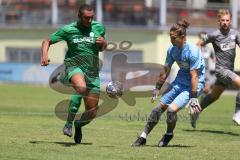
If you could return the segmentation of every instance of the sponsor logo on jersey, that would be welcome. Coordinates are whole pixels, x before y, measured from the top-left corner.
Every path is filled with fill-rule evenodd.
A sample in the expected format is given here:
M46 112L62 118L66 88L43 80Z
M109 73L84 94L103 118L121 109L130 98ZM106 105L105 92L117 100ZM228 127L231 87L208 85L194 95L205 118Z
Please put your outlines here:
M80 43L85 42L90 43L94 43L94 33L92 32L91 31L89 37L75 38L73 39L73 43Z
M229 42L227 43L221 43L220 46L222 51L226 51L232 49L236 48L235 47L235 42Z
M176 61L180 68L183 68L188 69L189 68L189 64L187 62L177 61Z

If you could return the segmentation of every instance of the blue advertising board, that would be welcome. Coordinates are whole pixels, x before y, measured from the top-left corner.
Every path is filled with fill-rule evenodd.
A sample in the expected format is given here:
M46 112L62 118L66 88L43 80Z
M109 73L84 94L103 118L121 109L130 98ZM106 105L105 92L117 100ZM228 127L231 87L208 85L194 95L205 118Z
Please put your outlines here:
M47 84L49 79L49 77L54 70L55 70L58 65L50 65L47 67L43 67L38 64L28 64L8 63L0 63L0 81L12 83L24 83Z
M48 84L50 75L53 73L56 68L60 66L61 65L51 64L46 67L43 67L38 64L29 64L9 63L0 63L0 80L1 82L14 83L21 83L40 84ZM101 84L106 84L110 81L111 77L109 68L108 70L104 69L105 70L101 70L100 73Z

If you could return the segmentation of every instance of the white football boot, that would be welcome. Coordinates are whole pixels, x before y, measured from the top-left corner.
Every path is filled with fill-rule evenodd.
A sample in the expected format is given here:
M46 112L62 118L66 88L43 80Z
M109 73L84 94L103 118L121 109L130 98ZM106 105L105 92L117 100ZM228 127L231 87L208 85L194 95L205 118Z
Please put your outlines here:
M234 122L238 125L240 125L240 111L238 111L238 112L234 114L232 119L233 121Z

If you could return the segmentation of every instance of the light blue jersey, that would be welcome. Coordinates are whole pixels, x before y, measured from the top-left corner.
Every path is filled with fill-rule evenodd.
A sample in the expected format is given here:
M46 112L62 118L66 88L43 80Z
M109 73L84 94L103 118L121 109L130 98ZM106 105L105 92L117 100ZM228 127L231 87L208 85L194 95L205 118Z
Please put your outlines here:
M183 47L184 48L179 48L175 46L173 46L169 47L166 60L165 65L171 68L173 63L176 62L178 65L180 69L179 70L176 78L174 82L174 83L179 84L185 85L187 87L191 87L191 81L190 70L198 70L198 73L199 83L204 83L205 66L204 61L201 55L200 49L194 44L192 44L188 42L186 42Z
M182 108L183 107L187 104L190 98L189 97L190 93L192 89L191 84L191 78L190 71L193 70L198 70L198 93L200 94L204 86L204 82L205 66L204 61L201 55L200 49L194 44L192 44L188 42L186 42L182 48L178 48L177 46L173 46L173 45L169 47L167 54L165 65L171 68L174 62L176 62L180 68L176 77L172 84L172 88L167 93L162 96L160 100L163 104L167 104L176 103L178 107Z

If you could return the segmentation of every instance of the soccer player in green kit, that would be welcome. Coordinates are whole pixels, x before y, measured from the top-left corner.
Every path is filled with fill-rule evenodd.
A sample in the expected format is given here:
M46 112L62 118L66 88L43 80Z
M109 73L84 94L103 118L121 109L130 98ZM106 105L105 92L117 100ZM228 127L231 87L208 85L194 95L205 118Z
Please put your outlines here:
M55 32L51 34L50 38L43 41L42 44L42 50L41 65L46 67L49 63L48 54L48 50L51 45L58 42L63 40L66 41L68 48L64 61L65 67L65 73L60 75L60 81L64 84L70 84L75 89L76 93L72 95L70 105L69 103L68 115L66 123L63 129L63 134L72 137L72 129L73 121L78 110L80 106L82 98L84 99L85 107L85 112L81 115L80 119L74 121L75 131L74 139L75 143L81 143L82 135L82 127L90 122L96 115L98 106L100 89L99 70L99 61L98 57L99 51L103 51L106 47L107 43L104 38L105 34L105 27L100 23L96 21L93 21L94 13L93 8L89 5L85 4L80 7L78 13L78 21L72 23L68 25L64 26L60 28Z

